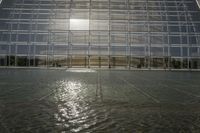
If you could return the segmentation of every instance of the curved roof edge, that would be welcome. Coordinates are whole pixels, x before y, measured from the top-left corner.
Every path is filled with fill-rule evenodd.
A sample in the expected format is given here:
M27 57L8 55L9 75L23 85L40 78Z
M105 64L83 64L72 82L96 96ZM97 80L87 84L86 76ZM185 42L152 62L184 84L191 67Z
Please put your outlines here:
M200 9L200 0L196 0L198 6Z

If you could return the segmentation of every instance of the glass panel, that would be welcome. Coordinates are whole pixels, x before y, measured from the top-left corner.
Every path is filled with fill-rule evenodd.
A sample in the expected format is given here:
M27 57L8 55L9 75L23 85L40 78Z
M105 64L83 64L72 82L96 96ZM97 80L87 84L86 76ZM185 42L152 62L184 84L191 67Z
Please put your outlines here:
M129 31L134 32L147 32L148 30L148 29L147 25L146 25L142 23L141 24L133 23L131 22L129 25Z
M148 44L148 39L146 34L130 34L130 41L131 45L144 44Z
M130 20L140 21L144 21L147 20L147 13L148 12L144 11L130 10L129 17Z
M88 66L88 58L85 56L74 56L72 59L72 66L84 67Z
M180 36L170 36L169 39L169 43L172 44L181 44L180 41Z
M132 45L131 50L131 55L134 56L145 56L145 47L141 47L137 46L139 47L135 46L133 47Z
M71 16L70 17L71 19L76 21L77 19L80 20L86 20L84 19L88 20L89 18L89 10L85 10L81 9L83 10L79 9L78 10L76 9L77 10L73 9L71 12ZM74 22L73 20L72 22ZM71 22L70 23L71 25Z
M35 54L38 55L46 55L47 53L47 45L36 45L35 48Z
M128 26L128 22L126 21L114 21L112 20L110 24L110 30L117 31L121 31L119 32L126 31L127 31Z
M47 64L46 59L48 57L44 56L36 56L35 59L35 66L43 67L46 66L46 62Z
M16 62L16 57L12 55L10 56L9 57L9 65L11 66L15 66Z
M163 36L151 36L150 40L152 45L157 44L162 44L163 42Z
M108 0L100 0L102 1L98 0L92 0L91 4L91 8L96 9L108 9L109 8L109 4Z
M18 37L18 41L21 42L28 42L29 40L29 34L19 34Z
M149 26L149 30L152 32L167 32L167 27L164 23L163 25L159 24L152 24Z
M176 69L180 69L181 67L181 59L177 58L172 58L170 63L172 64L170 64L171 68Z
M176 56L174 57L181 56L181 48L179 47L172 47L170 48L171 56Z
M112 55L126 55L126 47L122 46L112 46L110 49L111 56Z
M69 52L67 52L68 46L66 45L54 45L54 55L65 55Z
M97 56L104 55L108 55L108 47L104 46L92 46L90 51L90 55L99 55Z
M145 66L145 59L143 58L132 57L131 60L131 64L130 62L131 66L131 67L138 68L144 68Z
M112 20L127 20L128 18L128 14L126 10L122 11L124 10L111 10L111 11L110 15L112 16L110 16Z
M105 20L91 20L90 23L90 30L108 30L109 28L109 21Z
M199 50L200 52L200 48L196 47L192 47L190 48L190 52L189 52L191 57L199 57L200 55Z
M36 42L48 42L48 34L37 34L36 37Z
M1 31L0 36L0 41L5 41L6 43L9 39L9 37L10 35L6 33L2 33Z
M163 55L163 47L151 47L151 56L160 57L164 56Z
M22 54L27 55L28 53L28 45L17 45L17 54Z
M189 44L197 44L197 37L195 36L189 36Z
M183 69L188 69L189 67L189 63L187 58L186 58L184 59L183 60L183 64L182 65Z
M111 45L122 45L126 46L127 42L127 38L125 33L123 34L111 33Z
M67 59L65 56L55 56L52 64L53 67L61 67L68 66Z
M108 57L102 56L91 56L90 61L90 66L96 66L100 68L101 67L105 67L106 66L107 68L108 64Z
M10 46L10 54L12 55L16 54L16 46L17 45L13 44L11 45Z
M106 10L93 10L92 9L90 18L96 20L108 20L109 18L109 12Z
M163 60L164 62L163 58L152 58L151 61L151 67L156 68L163 68L164 67L164 63Z
M79 44L84 45L88 45L89 43L89 32L71 32L70 37L71 43L74 45L81 45Z
M191 68L194 69L200 69L200 59L198 58L194 59L196 58L190 60Z
M0 66L7 66L8 64L8 58L9 60L8 56L0 56Z
M81 46L75 45L77 46L72 46L72 54L77 55L87 55L88 53L88 47L86 46Z
M51 33L51 42L63 43L67 43L68 41L68 33L62 32L64 33Z
M107 32L91 32L91 45L108 45L109 43L109 33Z
M57 20L53 20L51 23L50 29L53 30L62 30L60 31L65 30L69 30L69 20L63 19L55 19Z
M30 30L31 24L20 24L19 26L19 30ZM30 16L32 15L27 15Z
M27 56L17 56L17 66L28 66L29 65L29 61Z
M0 45L0 54L8 54L9 52L9 45Z
M188 48L187 47L183 47L182 50L182 55L183 57L187 57L188 55Z
M109 67L113 68L119 66L126 66L127 64L126 65L127 61L126 59L128 58L124 57L121 57L117 56L115 57L111 57L111 65L110 63L111 66Z

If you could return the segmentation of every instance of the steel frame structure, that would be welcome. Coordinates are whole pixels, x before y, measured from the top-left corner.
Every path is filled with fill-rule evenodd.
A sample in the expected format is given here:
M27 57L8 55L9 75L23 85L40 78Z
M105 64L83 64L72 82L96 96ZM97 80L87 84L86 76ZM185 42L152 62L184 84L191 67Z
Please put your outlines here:
M121 67L129 69L135 68L140 69L200 69L200 11L196 0L3 0L0 6L0 66L13 67L11 66L34 67L103 67L110 68Z

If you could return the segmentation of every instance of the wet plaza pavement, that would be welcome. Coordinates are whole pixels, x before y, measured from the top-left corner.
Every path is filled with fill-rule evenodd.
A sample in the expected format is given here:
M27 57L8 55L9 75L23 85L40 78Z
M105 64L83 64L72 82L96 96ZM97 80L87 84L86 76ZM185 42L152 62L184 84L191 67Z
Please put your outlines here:
M52 133L126 133L200 133L200 72L142 71L108 70L71 69L67 70L53 70L31 69L0 69L0 132L5 133L20 133L24 132L31 133L43 133L45 132Z

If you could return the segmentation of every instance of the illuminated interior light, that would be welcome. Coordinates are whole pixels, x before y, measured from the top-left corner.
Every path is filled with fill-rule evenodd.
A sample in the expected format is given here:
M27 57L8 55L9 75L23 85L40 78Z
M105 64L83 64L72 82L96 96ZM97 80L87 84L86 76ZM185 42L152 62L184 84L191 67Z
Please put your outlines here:
M70 30L89 30L89 20L87 19L70 19Z

